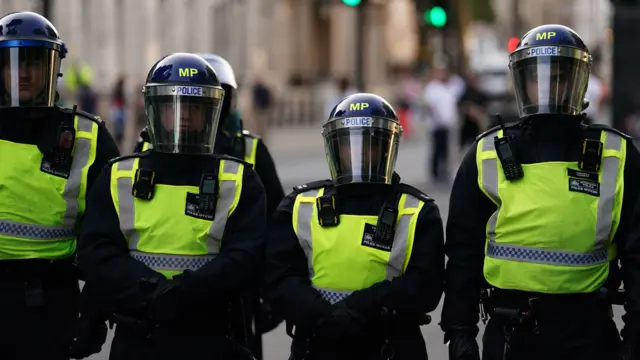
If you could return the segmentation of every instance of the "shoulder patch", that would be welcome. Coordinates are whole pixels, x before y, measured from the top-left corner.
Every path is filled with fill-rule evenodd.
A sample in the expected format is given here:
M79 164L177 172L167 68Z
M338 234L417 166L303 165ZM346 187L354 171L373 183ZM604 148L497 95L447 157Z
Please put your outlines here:
M588 131L589 130L599 130L611 132L616 134L628 140L634 139L629 135L619 130L604 124L592 124L587 126Z
M394 185L396 192L401 193L403 193L411 195L425 202L434 202L434 199L430 197L426 194L420 190L410 185L402 183L396 185Z
M318 189L333 185L333 184L332 180L320 180L301 185L293 187L294 192L298 193L310 190Z

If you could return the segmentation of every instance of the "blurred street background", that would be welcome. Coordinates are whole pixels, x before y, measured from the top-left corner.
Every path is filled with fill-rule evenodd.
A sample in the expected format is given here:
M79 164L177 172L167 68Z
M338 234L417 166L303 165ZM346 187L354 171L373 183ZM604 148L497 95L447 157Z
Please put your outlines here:
M359 91L373 92L387 98L396 109L405 130L397 167L405 182L417 186L436 199L446 220L450 185L461 157L477 135L495 124L493 114L500 112L506 121L516 120L507 57L525 31L544 23L559 23L575 29L593 53L594 65L587 93L590 104L587 114L595 122L609 124L635 135L640 133L640 47L636 46L640 29L640 3L630 0L161 0L0 0L0 14L26 9L42 13L55 24L70 51L63 63L63 77L59 87L64 105L78 104L81 109L102 116L124 153L130 152L146 120L141 91L148 69L161 57L172 52L211 52L225 57L235 69L240 85L239 108L247 129L263 137L273 154L286 192L297 184L328 177L320 128L334 105L346 95ZM265 359L287 359L289 340L282 327L265 336ZM432 324L424 328L431 359L447 359L435 311ZM108 344L103 352L90 359L108 359Z

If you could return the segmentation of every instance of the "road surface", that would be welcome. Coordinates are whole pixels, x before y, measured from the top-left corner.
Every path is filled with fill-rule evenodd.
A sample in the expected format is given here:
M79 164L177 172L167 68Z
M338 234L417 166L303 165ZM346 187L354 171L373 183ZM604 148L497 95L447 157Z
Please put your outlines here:
M285 192L289 192L293 186L329 177L320 132L304 130L283 130L270 136L270 148L277 165L278 169ZM445 221L448 213L449 187L445 185L430 185L425 172L427 161L427 152L424 139L418 138L402 144L396 168L404 182L414 185L424 191L433 198L439 206L442 216ZM443 335L438 326L440 319L440 307L432 313L432 323L422 328L427 344L430 360L447 360L447 350L443 343ZM290 339L285 333L283 325L265 336L263 345L264 349L265 360L288 360ZM93 360L107 360L111 335L108 343L104 346L102 352L89 358ZM615 309L617 324L621 324L619 308ZM451 173L454 174L457 161L451 163ZM458 159L459 155L453 152L454 158Z

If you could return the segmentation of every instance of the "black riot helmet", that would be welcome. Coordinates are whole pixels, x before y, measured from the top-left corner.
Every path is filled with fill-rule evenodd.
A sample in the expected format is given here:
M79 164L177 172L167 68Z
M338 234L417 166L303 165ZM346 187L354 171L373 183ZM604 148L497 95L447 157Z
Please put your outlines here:
M224 101L223 102L220 117L219 127L222 128L232 124L227 124L231 115L236 108L237 104L237 91L238 87L234 71L232 67L228 61L219 55L208 53L202 53L197 55L199 55L209 63L215 71L219 78L222 87L225 91Z
M323 128L324 141L326 154L331 175L335 185L339 185L351 183L376 183L391 184L398 152L399 140L402 130L395 112L388 102L379 96L367 93L359 93L347 97L335 106Z
M36 13L23 11L11 13L0 18L0 84L1 88L0 107L54 107L58 79L60 72L61 60L66 57L67 49L54 26L44 17Z
M584 108L584 100L591 68L592 58L587 47L575 31L563 25L542 25L531 30L524 35L518 44L514 52L510 54L509 66L512 77L520 117L538 114L550 114L579 115Z
M161 152L191 154L209 154L213 152L218 123L224 95L218 76L212 67L198 55L186 53L174 53L163 58L154 65L149 73L143 90L150 138L154 149Z

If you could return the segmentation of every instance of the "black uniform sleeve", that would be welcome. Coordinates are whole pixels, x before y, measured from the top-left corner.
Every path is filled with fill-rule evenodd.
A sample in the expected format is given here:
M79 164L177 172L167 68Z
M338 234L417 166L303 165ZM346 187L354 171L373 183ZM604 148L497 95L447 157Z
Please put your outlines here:
M299 244L297 236L293 230L292 212L296 194L293 193L284 198L269 224L266 236L266 245L267 261L264 280L263 292L265 297L274 310L286 320L304 332L310 332L318 321L330 312L330 303L323 299L319 292L312 287L309 276L305 254Z
M617 245L621 266L621 274L627 296L627 301L625 307L626 313L629 315L624 317L626 323L629 318L636 323L633 325L640 329L640 193L639 189L640 183L640 155L638 151L631 141L627 141L627 152L624 173L624 190L621 220L614 239Z
M285 196L282 185L278 176L274 161L268 149L262 140L259 138L257 145L255 170L259 176L265 188L266 194L266 209L267 219L271 218L275 212L278 206Z
M115 141L107 129L104 123L100 123L98 126L97 147L96 157L93 163L89 169L87 182L88 186L87 189L91 189L102 170L107 164L111 160L120 156L119 149Z
M242 190L236 209L229 218L223 236L220 254L212 261L194 272L185 272L183 276L185 291L194 296L225 299L244 290L260 272L264 259L264 236L266 225L265 208L266 210L265 190L257 174L249 167L244 167Z
M107 297L106 301L116 307L135 307L141 305L142 298L139 290L138 279L163 276L130 256L126 239L120 230L119 220L111 198L110 184L111 168L105 168L97 179L94 186L89 193L78 249L78 263L83 277L87 283L91 285L92 295L100 295Z
M446 228L446 236L445 251L448 258L445 279L445 296L441 319L441 326L444 331L449 331L453 329L467 329L475 336L478 331L477 323L479 319L478 310L480 288L484 285L483 270L486 225L490 217L497 207L480 189L477 182L478 172L476 165L476 142L465 156L455 178L450 198L449 213Z
M444 284L444 233L442 220L437 206L432 202L426 202L419 215L415 231L413 248L408 266L404 275L391 281L383 281L363 290L356 291L344 300L349 307L360 312L364 315L374 316L380 313L383 307L401 314L422 314L436 310L442 295Z

